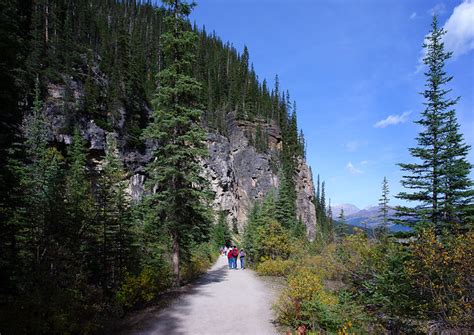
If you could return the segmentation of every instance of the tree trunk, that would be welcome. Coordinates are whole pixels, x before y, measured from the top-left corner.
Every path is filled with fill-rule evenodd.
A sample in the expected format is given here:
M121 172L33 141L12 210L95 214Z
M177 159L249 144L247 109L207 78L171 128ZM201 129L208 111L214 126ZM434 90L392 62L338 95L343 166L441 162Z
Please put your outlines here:
M173 286L177 288L180 284L180 278L179 249L179 237L177 232L173 232L172 235L173 243L172 250L172 254L173 276Z
M45 43L48 44L49 40L49 5L48 1L46 1L45 6Z

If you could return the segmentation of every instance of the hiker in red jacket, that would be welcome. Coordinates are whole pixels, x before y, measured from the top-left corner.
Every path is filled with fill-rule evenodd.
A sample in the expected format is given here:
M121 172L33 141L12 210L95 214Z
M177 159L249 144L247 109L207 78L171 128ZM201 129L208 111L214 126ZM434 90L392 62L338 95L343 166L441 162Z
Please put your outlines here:
M229 269L232 269L233 267L233 255L232 250L228 250L227 254Z
M235 245L232 251L233 261L233 268L236 269L237 269L237 259L239 255L239 252L236 246Z

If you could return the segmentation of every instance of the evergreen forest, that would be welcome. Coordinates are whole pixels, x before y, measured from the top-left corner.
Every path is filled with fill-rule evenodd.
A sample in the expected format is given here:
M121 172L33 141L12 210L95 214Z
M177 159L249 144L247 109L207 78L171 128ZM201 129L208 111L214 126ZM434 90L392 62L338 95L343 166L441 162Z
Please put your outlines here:
M282 131L283 147L276 153L275 168L284 180L280 198L282 209L280 216L289 229L306 232L296 217L294 175L298 159L304 157L304 137L297 129L296 106L279 86L278 75L271 85L258 79L246 48L241 52L212 33L191 24L187 18L193 6L179 1L166 1L159 7L149 1L71 0L17 1L1 0L1 9L1 91L1 173L0 177L1 255L0 328L2 333L94 333L126 312L152 303L158 293L187 282L201 273L215 260L217 245L222 245L213 223L219 215L210 209L212 193L206 180L202 179L199 159L207 155L203 142L207 131L227 135L228 118L256 124L256 132L249 135L251 143L261 153L270 152L264 125L272 125ZM123 154L151 152L152 160L145 166L147 177L145 196L135 202L127 190L131 166L124 161ZM94 151L83 134L90 121L107 132L105 152ZM51 115L61 115L61 132L68 139L62 142L51 134ZM60 108L50 106L52 97L60 101Z

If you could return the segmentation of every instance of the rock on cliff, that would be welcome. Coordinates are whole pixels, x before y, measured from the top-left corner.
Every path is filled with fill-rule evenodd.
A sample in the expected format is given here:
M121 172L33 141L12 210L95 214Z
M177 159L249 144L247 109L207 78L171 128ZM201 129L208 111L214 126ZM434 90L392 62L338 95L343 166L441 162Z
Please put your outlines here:
M315 238L316 228L316 212L314 204L315 197L315 193L311 170L304 160L300 159L298 163L296 182L297 201L296 205L298 218L300 218L306 225L308 234L311 239Z
M247 122L239 122L229 118L228 123L228 137L212 133L208 135L208 142L209 154L205 163L206 174L210 180L212 188L216 195L213 204L214 210L223 210L227 212L229 223L236 222L239 228L242 228L246 221L247 215L255 201L263 198L270 190L278 188L279 182L278 178L272 170L272 154L258 153L254 147L250 145L248 135L252 130ZM276 140L281 140L278 136Z
M223 136L212 132L208 133L207 140L209 154L202 163L204 168L205 174L215 194L212 206L216 210L226 211L229 225L236 223L240 231L244 226L249 212L255 201L263 199L268 192L277 189L279 185L278 170L278 152L282 144L281 133L277 125L257 121L253 123L246 121L235 120L231 115L227 117L227 135ZM297 195L297 216L303 221L307 228L308 236L314 237L316 226L316 216L314 202L314 187L310 170L305 161L300 158L298 166L296 179ZM67 130L68 121L62 98L65 87L50 84L47 98L44 105L44 113L49 122L51 140L60 143L69 144L71 139ZM143 194L146 175L144 171L144 166L151 158L151 149L149 144L144 152L125 150L119 134L117 134L123 160L130 172L130 183L128 189L133 199L139 199ZM82 135L88 142L95 164L99 164L106 145L106 131L102 129L92 120L80 116L75 122L79 125ZM258 152L252 142L255 137L257 124L267 137L268 149L266 153ZM81 83L71 82L78 106L83 89Z

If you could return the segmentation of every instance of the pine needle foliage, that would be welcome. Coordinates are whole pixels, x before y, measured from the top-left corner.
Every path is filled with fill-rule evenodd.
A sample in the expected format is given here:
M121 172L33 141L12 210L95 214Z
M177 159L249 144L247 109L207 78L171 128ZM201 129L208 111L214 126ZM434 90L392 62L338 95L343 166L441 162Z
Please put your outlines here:
M149 177L147 184L152 193L145 199L156 216L155 223L171 236L173 245L173 259L174 285L178 286L180 282L180 252L182 247L194 241L202 240L208 235L209 227L207 200L207 184L198 161L208 153L204 145L205 133L199 123L202 112L199 102L200 83L192 76L197 40L197 35L189 29L186 20L193 6L182 1L170 0L164 2L169 13L165 20L166 31L161 37L161 49L165 66L159 73L157 77L159 85L153 104L154 108L151 121L144 132L144 139L156 142L156 148L153 152L154 160L146 166Z
M417 203L416 208L398 207L398 214L407 224L418 222L416 227L432 226L439 235L445 229L451 230L467 229L469 219L465 218L466 209L472 208L473 195L472 182L469 177L471 165L467 160L467 155L470 148L464 141L457 122L454 108L460 97L453 98L449 97L450 90L445 87L454 78L445 72L445 63L453 54L444 50L443 35L447 33L443 28L439 28L437 17L433 16L431 30L423 46L427 52L422 62L427 66L425 90L421 93L425 99L425 108L417 122L422 128L417 138L417 146L409 149L411 156L415 158L416 162L398 164L405 173L401 183L408 190L399 193L397 198Z

